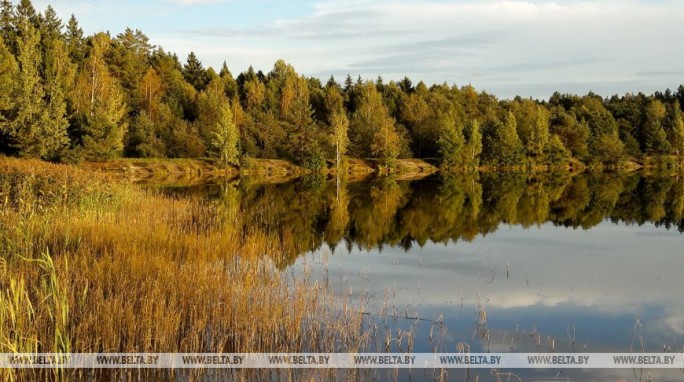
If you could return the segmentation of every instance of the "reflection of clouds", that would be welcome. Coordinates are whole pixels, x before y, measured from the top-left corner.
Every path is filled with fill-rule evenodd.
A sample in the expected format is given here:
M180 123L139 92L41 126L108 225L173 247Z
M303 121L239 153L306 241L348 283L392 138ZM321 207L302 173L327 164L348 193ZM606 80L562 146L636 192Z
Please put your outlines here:
M471 243L460 242L454 245L432 244L406 252L399 248L385 248L383 254L353 252L349 255L331 255L329 261L330 277L341 271L357 276L362 269L365 279L355 276L346 281L382 299L385 289L395 291L391 302L400 307L412 304L418 310L428 312L458 307L462 301L467 306L476 306L477 295L486 309L504 313L513 310L526 310L542 316L529 317L531 321L543 318L544 312L570 309L580 316L625 317L628 321L640 316L649 333L665 338L684 334L684 304L681 299L681 271L684 267L684 259L681 255L681 233L651 226L624 226L605 222L590 230L572 230L545 224L538 229L524 229L517 227L502 229L484 238L478 237Z

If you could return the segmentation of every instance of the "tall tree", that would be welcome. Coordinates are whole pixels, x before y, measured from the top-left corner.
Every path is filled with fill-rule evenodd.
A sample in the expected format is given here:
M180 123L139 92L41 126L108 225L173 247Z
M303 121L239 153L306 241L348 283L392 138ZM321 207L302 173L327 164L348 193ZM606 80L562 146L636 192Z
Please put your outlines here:
M182 73L186 81L192 85L198 92L204 90L211 80L208 75L202 64L193 51L189 53L186 63L183 67Z
M444 120L439 131L439 136L438 143L442 166L446 168L460 167L465 165L466 150L464 150L465 140L461 127L456 124L455 120L453 118Z
M502 166L506 166L520 164L523 158L523 146L517 132L517 123L515 117L512 112L508 112L503 123L495 121L490 134L487 140L487 157L489 163Z
M667 135L663 127L663 123L666 116L666 109L664 104L656 99L652 99L645 107L643 113L643 120L639 134L643 152L650 154L667 154L671 152L672 148L667 139Z
M230 106L228 102L224 102L220 108L219 118L212 133L211 148L211 153L220 159L222 164L226 165L231 164L237 164L239 156L239 150L238 145L239 139L239 135Z
M578 121L585 120L590 130L588 142L589 154L589 160L596 162L600 162L613 164L621 161L624 156L624 144L619 140L618 124L612 115L605 107L599 96L589 94L581 98L581 101L572 108L572 112L576 115Z
M64 115L64 107L63 98L57 95L61 92L58 84L52 87L57 99L52 103L46 93L40 71L43 60L43 55L40 48L40 35L32 20L37 19L30 2L21 2L22 12L17 11L17 29L18 33L17 46L17 60L18 64L17 83L14 96L15 104L13 120L10 124L10 133L12 144L21 156L52 159L68 144L67 125Z
M678 102L674 102L668 109L665 123L669 141L675 155L679 157L680 161L684 156L684 119Z
M111 46L111 39L107 34L99 33L91 37L91 47L87 58L77 77L75 95L75 107L80 125L80 145L84 157L89 160L107 160L121 155L123 148L123 139L128 127L126 116L126 106L122 89L117 81L110 73L105 61L105 56Z
M69 123L67 116L67 94L71 93L76 72L75 67L69 56L67 45L62 35L63 24L52 7L48 6L41 21L41 33L42 39L41 43L43 60L42 65L42 75L44 82L45 99L48 115L48 124L54 125L49 130L56 131L64 131L65 136Z
M536 108L536 116L526 145L527 153L534 158L542 160L550 139L549 126L549 113L544 107L537 105Z
M10 123L13 117L11 114L15 108L13 95L15 86L15 81L17 69L16 61L12 55L4 44L2 37L0 37L0 152L10 151L10 147L6 146L10 137Z
M483 147L482 138L482 134L478 120L471 120L466 125L463 131L465 139L464 154L465 156L464 165L471 168L475 168L479 166L479 155L481 154Z
M332 143L335 148L335 158L336 170L339 172L343 163L343 157L346 155L349 142L348 132L349 126L349 120L343 106L343 99L338 86L333 82L329 82L326 88L325 105L328 117L328 123L332 131L330 134Z
M0 4L0 35L3 39L7 47L11 53L15 53L15 45L16 33L14 19L14 8L12 2L9 0L3 0Z
M84 62L85 58L85 48L83 38L84 34L78 23L76 17L72 14L67 24L65 35L65 37L68 49L69 55L73 62L78 65Z
M358 94L357 107L350 120L350 139L351 143L350 152L357 157L366 157L370 156L379 157L391 162L399 155L401 144L399 135L396 130L395 121L390 116L373 82L367 82L355 86L355 90Z
M142 31L126 28L124 32L117 35L112 42L112 47L107 51L106 59L110 72L117 80L124 91L125 98L124 99L130 109L129 112L133 117L140 111L136 108L140 103L138 97L140 94L137 88L143 75L149 66L150 57L154 47L150 44L149 39Z
M413 152L417 157L434 156L435 144L438 138L439 132L432 128L436 125L429 120L434 111L428 104L425 98L426 94L423 92L414 92L408 96L404 96L401 104L399 113L400 117L399 121L407 128L412 139L413 148Z

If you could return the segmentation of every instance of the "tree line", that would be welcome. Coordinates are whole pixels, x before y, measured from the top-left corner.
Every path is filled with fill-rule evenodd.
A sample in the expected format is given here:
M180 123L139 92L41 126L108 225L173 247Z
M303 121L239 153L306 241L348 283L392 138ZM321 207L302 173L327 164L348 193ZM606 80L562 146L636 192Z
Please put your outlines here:
M0 154L69 162L110 160L119 156L185 158L212 157L236 166L242 157L287 159L306 168L321 169L328 160L344 165L346 157L378 158L390 166L397 158L433 158L448 168L475 168L482 165L499 166L557 165L573 158L588 164L618 164L629 158L639 161L646 157L682 157L684 153L684 86L647 96L640 93L604 98L592 93L583 96L555 93L546 101L528 99L498 100L495 96L467 86L413 84L409 78L386 82L380 76L374 81L348 77L340 84L332 75L327 82L298 74L292 66L279 59L268 74L251 67L234 77L225 62L219 71L204 67L194 52L182 64L177 55L152 45L144 32L128 28L116 36L103 32L86 37L73 14L65 25L51 6L38 13L29 0L21 0L15 7L10 0L2 0L0 12Z

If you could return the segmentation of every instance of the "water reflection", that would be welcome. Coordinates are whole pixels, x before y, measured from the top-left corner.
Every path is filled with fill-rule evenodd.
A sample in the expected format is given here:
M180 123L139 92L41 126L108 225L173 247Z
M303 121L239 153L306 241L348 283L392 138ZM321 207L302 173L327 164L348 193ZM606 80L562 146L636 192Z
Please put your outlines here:
M285 255L273 258L281 268L298 276L304 268L345 298L367 302L371 349L428 352L480 351L551 352L579 352L682 351L684 331L684 304L681 300L684 227L684 185L681 176L606 173L541 175L485 173L402 181L390 177L353 182L311 177L280 184L265 184L245 179L198 191L239 218L246 236L256 227L275 238ZM564 379L681 380L684 376L680 370L649 371L615 370L529 370L515 372L526 380L538 378ZM483 371L452 371L452 380L500 380L499 376Z
M428 243L470 242L479 235L486 235L496 231L504 224L527 228L548 223L556 226L589 229L608 219L614 223L637 224L652 223L657 227L684 232L684 184L678 175L647 176L613 173L570 175L531 175L515 173L485 173L481 174L460 174L445 178L434 176L423 180L401 181L386 177L359 182L336 181L314 176L278 184L265 184L249 179L222 184L168 192L207 195L222 208L239 211L244 232L257 227L277 236L286 256L277 260L281 267L288 267L302 254L319 249L325 244L332 249L357 247L366 250L400 247L408 251L414 245L423 246Z

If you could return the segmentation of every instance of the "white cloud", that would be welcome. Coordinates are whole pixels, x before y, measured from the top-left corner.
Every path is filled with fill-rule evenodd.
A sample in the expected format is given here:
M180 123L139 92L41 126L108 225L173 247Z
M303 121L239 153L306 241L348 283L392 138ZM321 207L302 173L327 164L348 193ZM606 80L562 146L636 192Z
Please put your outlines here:
M282 58L291 63L302 73L325 78L333 73L339 78L349 74L372 78L381 75L387 80L402 78L405 74L416 81L455 83L459 85L470 83L479 88L506 98L516 95L546 97L554 91L584 93L590 90L606 95L631 91L650 92L680 85L681 77L679 63L684 61L684 50L676 48L674 41L684 34L684 3L675 1L626 1L606 0L584 1L513 0L401 1L331 0L296 6L298 12L292 12L293 5L270 2L248 2L233 0L172 0L114 5L108 2L83 0L76 2L57 0L51 2L63 18L74 12L89 27L117 32L127 25L141 29L151 37L153 42L184 57L191 49L201 53L200 58L206 65L219 66L225 59L236 74L250 65L268 71L277 59ZM235 22L236 18L251 19L251 15L260 11L269 6L269 16L252 22ZM207 16L197 17L203 10L193 5L207 4ZM48 1L39 0L36 5L44 8ZM183 17L191 8L195 17ZM233 18L216 17L222 13ZM243 16L234 12L252 12Z
M472 83L481 88L507 96L515 94L545 96L548 86L558 86L560 91L627 91L642 85L648 92L654 86L676 86L677 75L666 75L668 71L678 71L677 63L684 59L684 52L671 48L671 36L684 35L684 28L679 21L684 7L678 4L595 2L552 2L506 1L473 2L329 1L316 4L311 15L295 19L279 20L258 30L274 41L268 48L271 61L281 57L300 64L295 66L302 72L324 76L327 72L343 75L349 72L371 78L381 74L387 78L399 79L405 75L430 82ZM242 35L243 44L248 44L262 37L250 38L249 32ZM645 71L658 71L663 75L647 77L638 74ZM327 65L320 57L334 57ZM319 51L320 55L311 55L311 51Z

